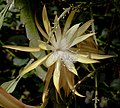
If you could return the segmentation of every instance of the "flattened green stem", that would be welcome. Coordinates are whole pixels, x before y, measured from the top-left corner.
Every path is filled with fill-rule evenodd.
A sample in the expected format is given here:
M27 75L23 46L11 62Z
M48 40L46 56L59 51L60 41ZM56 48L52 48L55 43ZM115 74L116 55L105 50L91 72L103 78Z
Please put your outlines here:
M97 82L97 72L95 75L95 99L94 108L97 108L98 97L98 93L97 88L98 87Z
M94 108L97 108L98 97L98 93L97 88L98 87L97 82L97 72L95 75L95 96L94 100L95 100L94 104ZM95 70L94 65L92 64L90 64L93 70L94 72Z
M10 50L6 49L4 50L9 53L12 57L16 57L15 56ZM3 47L4 45L4 44L0 39L0 43Z
M80 84L88 78L92 76L93 74L94 76L95 71L92 71L92 72L85 76L82 80L78 81L78 83L77 84L73 86L73 90L74 89Z
M92 32L95 32L95 28L94 23L93 21L91 28L92 26ZM95 33L93 36L94 42L95 40L96 45L98 45ZM90 7L91 17L92 20L93 18L93 14L92 7Z

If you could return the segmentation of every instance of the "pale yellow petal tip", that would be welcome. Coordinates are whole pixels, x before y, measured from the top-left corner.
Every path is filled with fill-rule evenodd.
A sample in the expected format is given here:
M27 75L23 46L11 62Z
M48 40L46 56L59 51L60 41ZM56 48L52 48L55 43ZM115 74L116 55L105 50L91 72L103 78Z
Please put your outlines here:
M42 100L43 104L45 101L45 99L46 95L47 94L43 93Z
M47 104L48 100L46 97L46 93L44 91L42 98L42 106L41 104L40 108L45 108L46 104Z
M75 89L71 91L73 92L73 93L80 97L84 97L86 96L79 94Z
M36 52L40 51L40 48L36 47L31 47L21 46L9 45L6 45L2 46L2 47L16 50L28 52Z
M106 59L107 58L117 57L118 56L112 55L107 55Z
M9 45L5 45L1 47L6 48L9 47L7 46Z

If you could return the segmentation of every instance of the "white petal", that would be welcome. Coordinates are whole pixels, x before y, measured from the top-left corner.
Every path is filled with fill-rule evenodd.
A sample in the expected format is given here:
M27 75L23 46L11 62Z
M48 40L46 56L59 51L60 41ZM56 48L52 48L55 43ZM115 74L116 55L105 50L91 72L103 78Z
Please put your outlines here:
M95 59L99 59L97 60L101 59L104 59L114 57L110 55L105 55L95 54L91 53L90 56L90 58Z
M79 75L77 73L77 69L76 71L74 64L70 61L68 60L64 60L64 63L68 70L75 74L75 75Z
M50 23L47 15L47 11L45 5L44 5L42 13L43 23L46 31L48 35L51 29Z
M61 63L60 60L57 60L54 73L53 74L53 82L56 89L59 94L60 94L59 82L60 76Z
M53 53L47 58L46 63L47 68L48 67L52 65L56 62L58 58L58 54L55 52Z
M77 92L75 88L73 88L73 85L72 85L70 80L68 76L67 75L66 71L64 71L65 77L67 81L69 87L72 91L74 93L78 96L81 97L86 97L82 95Z
M80 27L79 28L77 33L77 37L83 34L93 22L95 20L90 20L85 23Z
M57 22L58 17L56 15L54 22L54 27L56 39L58 44L60 43L61 39L61 30L60 26L59 21Z
M65 37L67 39L71 39L71 36L72 38L74 34L77 30L80 24L76 24L73 26L66 32Z
M91 34L86 34L75 38L70 46L71 47L77 44L78 43L79 43L83 41L91 36L92 36L96 33L89 33Z
M64 35L69 28L73 18L75 13L75 10L73 10L69 15L66 21L63 32L63 37Z
M36 52L40 51L40 48L34 47L27 47L21 46L9 45L5 45L2 47L7 48L21 51L30 52Z
M24 68L22 72L20 72L20 75L21 77L25 74L36 68L38 66L44 61L48 58L49 54L44 57L37 60L31 64Z
M74 54L72 55L71 55L74 61L78 61L79 62L88 64L91 63L95 63L100 62L89 58L88 59L89 56L88 55L83 56L85 55L78 54ZM86 57L84 56L88 56Z
M43 36L48 40L48 36L41 27L37 19L36 14L35 15L35 22L38 29Z

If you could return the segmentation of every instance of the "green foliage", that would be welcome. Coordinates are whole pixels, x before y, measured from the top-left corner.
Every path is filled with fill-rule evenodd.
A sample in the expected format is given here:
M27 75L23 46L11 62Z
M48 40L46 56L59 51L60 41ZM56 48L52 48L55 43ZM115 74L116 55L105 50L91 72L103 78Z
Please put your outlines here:
M117 91L120 91L120 78L116 79L115 79L111 82L110 87Z

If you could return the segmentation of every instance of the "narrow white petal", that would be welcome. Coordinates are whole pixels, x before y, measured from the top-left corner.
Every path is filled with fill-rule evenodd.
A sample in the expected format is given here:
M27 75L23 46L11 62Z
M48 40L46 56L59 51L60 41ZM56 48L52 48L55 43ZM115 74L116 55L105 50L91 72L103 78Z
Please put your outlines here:
M73 88L73 85L72 85L70 80L68 76L67 75L66 71L64 71L65 77L67 81L69 87L72 91L74 93L78 96L81 97L86 97L82 95L77 92L75 88Z
M57 22L58 17L56 15L54 22L54 26L55 34L57 41L58 45L60 43L61 39L61 30L60 26L59 21Z
M89 33L91 34L86 34L75 38L71 45L69 46L71 47L83 41L91 36L92 36L96 33Z
M53 53L47 58L46 63L47 68L48 67L52 65L56 62L58 58L58 54L55 52Z
M80 24L76 24L70 28L66 33L64 37L64 39L65 37L68 42L74 35L78 28Z
M45 5L44 5L42 13L43 22L45 29L47 33L48 35L51 28L49 20L47 15L47 11Z
M90 20L85 23L80 27L79 28L77 33L77 37L83 34L90 26L93 22L95 20Z
M20 72L20 75L21 77L25 74L36 68L38 66L44 61L48 58L49 54L44 57L37 60L31 64L24 68L22 72Z
M35 22L38 29L43 36L47 39L48 39L48 36L41 27L37 19L36 14L35 12Z
M57 60L54 73L53 74L53 82L56 89L58 93L60 93L60 89L59 84L60 74L61 64L60 60Z
M74 65L71 61L67 60L64 60L64 63L68 70L72 72L73 73L78 76L77 70L76 70Z
M73 18L75 13L75 10L73 10L69 15L66 21L63 32L63 37L64 35L69 28Z
M95 54L91 53L90 56L90 58L95 59L99 59L97 60L101 59L104 59L114 57L110 55L105 55Z
M34 47L29 47L21 46L9 45L5 45L2 47L7 48L21 51L30 52L36 52L40 51L40 48Z
M88 55L78 54L74 54L72 55L71 55L74 61L76 61L87 64L91 63L95 63L99 62L99 61L88 58L89 56Z

